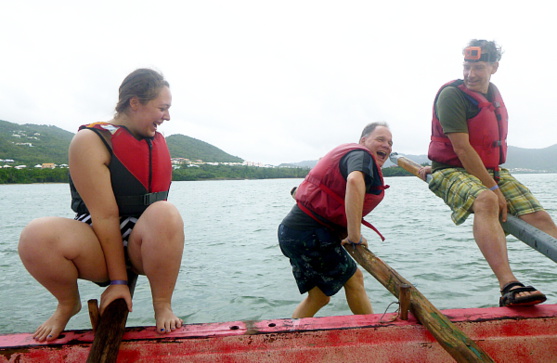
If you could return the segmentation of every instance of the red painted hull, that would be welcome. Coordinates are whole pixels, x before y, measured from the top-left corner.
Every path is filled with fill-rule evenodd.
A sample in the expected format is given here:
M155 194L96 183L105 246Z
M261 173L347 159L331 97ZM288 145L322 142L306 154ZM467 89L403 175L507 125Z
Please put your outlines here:
M342 316L300 319L284 319L201 324L190 324L170 334L158 335L153 327L140 327L126 329L118 358L118 362L153 362L170 361L199 362L363 362L452 362L452 358L435 340L431 334L410 315L408 321L395 320L396 314L360 316ZM557 362L557 305L547 305L525 308L491 308L446 310L442 312L497 362ZM85 362L93 339L92 331L64 331L64 337L50 344L37 344L29 334L0 335L0 362Z

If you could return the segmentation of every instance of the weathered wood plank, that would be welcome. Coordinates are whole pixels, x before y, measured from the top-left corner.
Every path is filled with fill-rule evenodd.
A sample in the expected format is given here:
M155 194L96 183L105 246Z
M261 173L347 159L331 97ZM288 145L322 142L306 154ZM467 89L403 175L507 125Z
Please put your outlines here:
M347 245L345 248L363 268L376 278L383 286L396 297L399 298L401 287L408 288L410 299L410 310L414 315L428 330L448 353L458 362L494 362L489 355L482 350L476 343L469 338L459 329L445 316L419 291L408 281L401 276L393 269L365 247L361 245L355 246ZM404 285L410 286L409 288Z
M89 363L109 363L116 362L122 337L124 333L128 314L128 309L124 299L117 299L107 306L100 318L97 325L94 338L87 361ZM128 284L132 298L137 279L137 275L128 270Z

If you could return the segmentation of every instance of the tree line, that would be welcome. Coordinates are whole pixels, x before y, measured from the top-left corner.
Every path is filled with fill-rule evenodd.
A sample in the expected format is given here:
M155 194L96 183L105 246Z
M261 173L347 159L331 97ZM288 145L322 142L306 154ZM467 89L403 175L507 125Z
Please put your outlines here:
M304 168L264 168L252 166L207 165L201 165L198 167L186 167L179 169L173 170L172 181L181 181L214 180L237 179L262 179L285 178L304 178L310 169ZM0 184L18 184L41 183L67 183L69 180L69 169L65 168L46 169L34 168L24 168L20 169L10 168L0 168Z
M69 181L69 173L67 168L44 169L34 168L25 168L21 169L9 168L0 168L0 184L17 184L40 183L64 183Z
M248 179L266 179L289 178L304 178L310 170L309 168L267 168L251 166L211 165L206 164L195 167L184 167L173 171L173 181L221 180ZM44 169L36 168L25 168L21 169L9 168L0 168L0 184L18 184L41 183L67 183L69 180L69 170L66 168ZM406 176L411 174L399 167L390 167L383 169L384 176Z

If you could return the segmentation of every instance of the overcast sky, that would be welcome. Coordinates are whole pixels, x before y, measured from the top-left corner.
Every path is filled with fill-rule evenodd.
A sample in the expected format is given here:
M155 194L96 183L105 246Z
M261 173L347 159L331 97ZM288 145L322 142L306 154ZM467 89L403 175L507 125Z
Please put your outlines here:
M496 40L504 50L499 70L491 79L499 87L510 113L510 145L528 148L543 148L557 143L556 73L557 49L555 45L556 21L551 1L349 1L264 1L163 1L26 1L0 0L0 120L18 123L51 124L73 132L83 123L111 120L117 100L117 90L124 77L136 68L149 67L161 71L170 83L173 96L171 119L160 129L166 136L179 133L205 141L245 160L275 164L317 159L340 143L357 142L362 128L369 122L385 121L390 124L394 138L394 151L410 154L426 154L429 141L432 102L438 88L447 81L462 77L462 48L473 38Z

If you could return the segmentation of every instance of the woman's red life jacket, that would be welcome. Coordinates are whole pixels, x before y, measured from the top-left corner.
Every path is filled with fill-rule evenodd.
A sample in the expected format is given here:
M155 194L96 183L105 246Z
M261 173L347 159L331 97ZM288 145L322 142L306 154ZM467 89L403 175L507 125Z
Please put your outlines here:
M81 126L78 130L89 129L97 133L111 154L111 160L109 166L112 187L119 209L119 214L123 216L127 215L138 216L151 204L160 200L166 200L172 179L172 168L169 150L163 136L158 132L151 138L136 139L126 127L100 122ZM72 208L77 214L89 213L70 178L70 183L72 194Z

